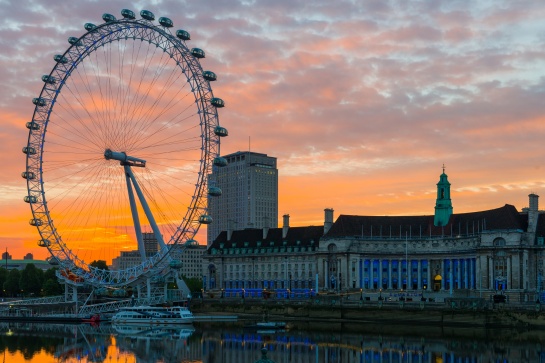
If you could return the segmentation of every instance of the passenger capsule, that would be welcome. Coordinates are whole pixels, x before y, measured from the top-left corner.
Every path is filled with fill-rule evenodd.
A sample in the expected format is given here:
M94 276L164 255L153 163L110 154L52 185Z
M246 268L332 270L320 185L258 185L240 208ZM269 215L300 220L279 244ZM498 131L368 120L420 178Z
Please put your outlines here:
M208 192L209 195L215 197L220 196L222 195L222 191L221 188L213 186L211 187L209 187Z
M155 20L155 15L150 11L146 10L142 10L140 13L140 16L144 19L151 21Z
M56 78L52 76L48 75L43 75L42 78L41 78L44 83L51 84L55 84L56 82Z
M211 102L212 105L218 108L221 108L225 106L225 102L220 98L212 98L210 102Z
M33 226L41 226L43 225L43 221L39 219L35 218L36 219L30 219L29 224Z
M205 58L205 53L202 49L198 48L192 48L191 51L191 53L194 57L199 58Z
M38 130L40 129L40 125L33 121L32 122L28 122L26 123L26 127L30 130Z
M221 126L216 126L214 130L215 135L219 136L220 137L224 137L228 136L228 130L225 128Z
M158 21L159 21L160 25L161 25L168 28L173 27L173 23L172 20L166 17L160 17Z
M49 247L51 244L49 240L47 239L41 239L43 240L39 240L37 244L38 244L39 247Z
M114 15L106 13L105 13L102 15L102 19L106 22L111 22L116 21L116 17Z
M65 57L61 55L58 54L54 56L54 60L58 63L64 64L68 63L68 59Z
M182 266L182 265L181 261L177 260L171 260L169 263L170 268L176 269L180 269Z
M26 172L22 172L21 175L24 179L31 180L35 179L35 174L33 172L25 171Z
M24 197L24 201L27 203L36 203L37 201L37 197L35 196L31 196L29 195Z
M204 71L203 74L203 78L208 81L216 81L217 79L217 77L215 73L211 71Z
M57 258L53 256L49 256L51 257L46 258L46 260L49 264L54 266L59 265L59 262Z
M122 9L121 14L125 19L135 19L135 14L132 10L126 9Z
M69 36L68 41L71 45L77 46L81 46L83 45L79 39L80 38L74 37L70 37Z
M222 157L215 157L213 161L213 164L216 166L220 167L224 167L228 165L228 163L226 159Z
M188 239L184 244L184 246L194 246L198 245L198 242L194 239Z
M46 103L45 99L41 98L32 98L34 99L32 101L34 105L39 106L45 106L46 104Z
M190 33L184 30L181 29L176 31L176 35L179 39L186 40L190 40Z
M23 152L24 153L28 155L35 155L36 153L36 152L35 148L27 146L25 148L24 146L22 150Z
M97 26L95 24L91 23L85 23L84 26L85 29L90 32L91 31L97 28Z
M209 224L213 223L211 222L213 221L211 216L207 215L201 215L199 218L199 223L208 225Z

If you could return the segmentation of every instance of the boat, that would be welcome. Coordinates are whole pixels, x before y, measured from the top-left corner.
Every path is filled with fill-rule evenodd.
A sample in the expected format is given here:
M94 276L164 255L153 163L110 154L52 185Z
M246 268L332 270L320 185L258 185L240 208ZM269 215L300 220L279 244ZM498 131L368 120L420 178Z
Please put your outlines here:
M185 307L165 307L143 306L135 306L122 308L111 318L112 324L133 324L142 326L159 325L182 324L190 324L193 322L194 318L193 314Z
M144 338L159 339L170 339L174 340L181 339L187 339L194 333L195 329L193 326L189 326L176 324L168 325L147 325L125 324L112 324L112 326L118 334Z

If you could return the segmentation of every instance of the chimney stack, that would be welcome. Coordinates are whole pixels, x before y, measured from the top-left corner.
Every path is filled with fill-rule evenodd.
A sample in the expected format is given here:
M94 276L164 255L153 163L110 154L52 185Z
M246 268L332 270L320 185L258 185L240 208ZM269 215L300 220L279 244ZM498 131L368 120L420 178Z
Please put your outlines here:
M537 224L538 216L539 212L538 203L539 196L533 193L532 192L529 196L528 222L528 229L527 231L531 233L535 233L537 229Z
M328 233L333 224L333 216L334 210L331 208L328 208L324 209L325 214L324 219L324 235Z
M290 218L289 214L285 214L284 216L283 214L283 223L282 234L282 238L286 238L289 228L289 218Z

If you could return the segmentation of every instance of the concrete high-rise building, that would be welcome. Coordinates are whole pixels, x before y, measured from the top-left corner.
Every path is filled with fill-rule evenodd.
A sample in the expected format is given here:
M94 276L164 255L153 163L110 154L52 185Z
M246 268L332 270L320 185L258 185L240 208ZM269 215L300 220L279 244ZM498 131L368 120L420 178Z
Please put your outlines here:
M209 177L209 185L219 187L222 191L222 196L209 198L208 203L209 214L213 217L213 222L207 226L207 245L211 244L221 231L241 230L247 228L276 228L278 224L278 178L277 159L264 154L252 152L237 152L223 157L227 160L228 166L215 168L213 172Z

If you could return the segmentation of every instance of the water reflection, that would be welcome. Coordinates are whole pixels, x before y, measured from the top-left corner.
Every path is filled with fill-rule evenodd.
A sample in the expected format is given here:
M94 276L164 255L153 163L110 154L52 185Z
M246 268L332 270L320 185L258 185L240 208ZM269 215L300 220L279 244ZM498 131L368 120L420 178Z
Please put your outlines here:
M175 327L171 326L157 328L145 327L38 324L0 323L0 350L6 362L14 363L61 362L140 362L145 363L174 362L238 363L243 362L254 362L261 357L260 348L265 345L268 350L268 358L278 363L338 363L342 362L403 363L476 363L545 362L544 332L475 330L469 329L445 330L441 328L425 328L417 332L411 326L402 334L396 334L402 328L396 327L324 324L318 325L303 324L286 331L253 331L245 329L242 325L201 323L194 326Z

